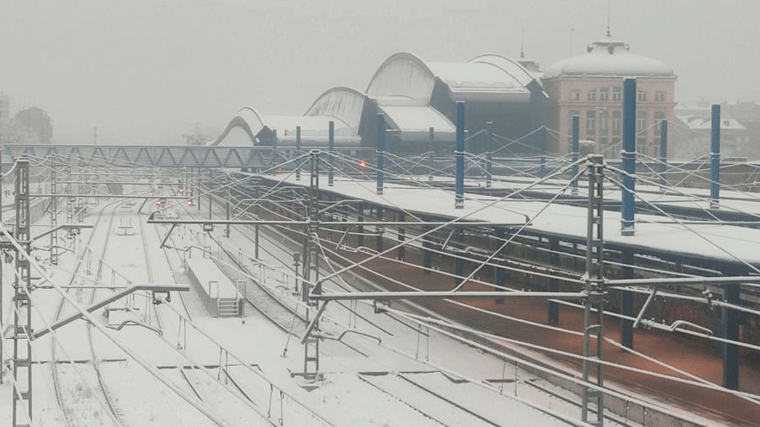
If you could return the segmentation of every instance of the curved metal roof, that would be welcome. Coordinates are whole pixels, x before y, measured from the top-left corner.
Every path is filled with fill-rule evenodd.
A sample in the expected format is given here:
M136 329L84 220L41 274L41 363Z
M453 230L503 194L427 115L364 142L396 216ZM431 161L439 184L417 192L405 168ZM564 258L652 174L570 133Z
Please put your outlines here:
M397 53L385 60L372 78L367 89L367 96L377 100L380 105L394 104L399 105L428 105L437 81L443 82L456 100L505 101L528 102L530 98L530 92L526 86L534 80L520 65L505 65L509 61L504 58L501 64L486 59L461 63L457 62L426 62L411 53Z
M395 99L408 105L428 105L435 85L435 76L425 62L413 54L402 52L393 55L384 61L375 73L368 86L366 92L369 97L379 100L384 98Z
M527 87L531 82L536 81L535 77L522 65L519 62L504 56L496 54L484 54L471 59L468 63L488 63L498 67L520 82L523 86Z
M676 78L671 67L661 61L630 53L624 42L608 37L592 44L587 53L555 63L548 68L544 74L544 79L573 76L622 77L645 77Z
M366 98L364 94L353 88L341 86L329 89L319 96L303 116L319 116L332 117L342 122L349 128L353 130L353 136L358 135L358 130L364 105Z
M232 129L236 128L240 128L244 130L251 139L252 144L255 144L256 140L256 135L264 128L264 123L261 116L258 111L251 107L243 107L230 121L227 126L217 139L208 145L216 146L221 145Z

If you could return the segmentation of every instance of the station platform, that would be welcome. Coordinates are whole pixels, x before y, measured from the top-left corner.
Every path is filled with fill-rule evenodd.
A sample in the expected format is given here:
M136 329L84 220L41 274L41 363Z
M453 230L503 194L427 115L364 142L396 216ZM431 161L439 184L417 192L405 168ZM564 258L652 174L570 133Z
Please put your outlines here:
M611 367L604 367L605 381L627 389L649 400L669 405L722 422L738 425L755 425L760 417L760 405L722 392ZM705 340L657 331L636 329L634 333L634 350L716 384L722 384L723 360L720 348ZM576 354L582 354L582 336L576 335L489 315L442 300L419 300L418 304L462 325L508 338ZM364 265L380 275L385 275L404 283L413 284L421 290L440 291L451 290L453 286L451 277L438 273L425 274L418 268L403 266L389 260L378 259ZM490 300L460 300L466 304L487 311L545 325L548 303L541 299L524 298L516 299L507 298L503 304ZM652 372L694 380L610 344L604 344L604 357L606 361ZM740 360L740 391L760 394L760 361L743 356ZM583 325L583 312L578 309L560 306L559 323L556 327L581 332ZM526 350L526 355L538 353L579 377L582 368L580 360L534 349ZM411 290L363 270L355 271L391 291L406 291ZM605 316L605 336L619 342L620 326L618 319ZM362 254L342 250L341 255L356 263L363 258ZM493 290L482 285L467 283L462 290ZM411 253L407 252L407 262L422 262Z

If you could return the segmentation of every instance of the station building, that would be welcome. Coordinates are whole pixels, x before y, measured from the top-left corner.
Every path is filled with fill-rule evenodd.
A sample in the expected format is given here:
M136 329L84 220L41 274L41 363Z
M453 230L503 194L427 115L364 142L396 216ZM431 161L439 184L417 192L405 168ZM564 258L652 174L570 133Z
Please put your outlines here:
M555 63L542 72L534 62L521 55L518 60L495 54L480 55L466 62L440 62L426 61L411 53L396 53L385 60L373 75L365 91L344 87L335 87L321 94L302 116L265 115L252 107L242 108L212 145L238 145L245 142L266 145L291 145L295 143L297 126L305 145L327 145L329 123L333 121L336 145L375 147L377 135L377 113L384 114L386 130L386 150L401 155L427 153L432 129L435 152L442 154L452 152L456 126L456 101L466 102L465 128L468 133L467 151L473 153L484 152L483 139L475 136L484 129L489 121L493 123L493 150L509 144L511 155L536 155L541 150L536 130L543 125L552 130L552 137L545 139L545 151L552 156L570 153L572 115L580 116L580 138L590 145L589 151L600 152L611 158L619 157L622 130L623 78L637 77L637 151L650 155L658 155L660 140L659 120L674 120L674 85L676 77L672 69L664 62L633 54L624 42L611 38L608 32L607 37L589 45L587 53ZM229 137L236 132L244 139Z
M383 113L387 130L386 149L399 154L414 154L428 151L431 129L436 151L441 152L451 151L455 139L456 101L466 101L465 127L471 136L484 129L488 121L492 122L496 145L524 136L539 126L542 106L547 98L539 79L518 61L503 56L491 54L478 56L466 62L427 62L410 53L397 53L385 60L372 77L365 92L346 87L337 87L324 92L302 116L265 115L250 107L242 108L212 145L227 145L231 141L240 142L239 138L229 138L236 129L241 129L254 144L272 145L277 144L293 145L296 137L296 128L300 127L302 141L311 145L327 143L329 121L334 121L335 141L337 145L376 146L377 114ZM469 149L477 152L480 139L471 138Z
M545 70L542 81L549 98L543 113L547 127L557 130L561 136L549 150L560 155L570 152L572 117L577 115L580 119L580 139L593 142L595 152L604 153L605 157L619 157L621 147L623 92L623 78L637 78L637 152L656 157L658 153L660 141L660 120L665 119L673 122L675 102L674 85L677 77L672 69L664 62L631 53L627 44L611 37L608 31L606 37L589 45L586 53L553 64Z

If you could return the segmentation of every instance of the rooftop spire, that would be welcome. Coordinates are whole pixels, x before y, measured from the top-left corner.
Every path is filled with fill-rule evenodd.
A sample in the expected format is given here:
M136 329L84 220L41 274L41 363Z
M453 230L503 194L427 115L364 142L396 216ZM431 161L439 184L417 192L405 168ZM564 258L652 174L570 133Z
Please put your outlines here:
M608 0L608 6L607 23L606 37L611 37L610 25L611 5L611 0Z
M525 57L524 52L524 27L522 31L521 41L521 45L520 58L524 58Z

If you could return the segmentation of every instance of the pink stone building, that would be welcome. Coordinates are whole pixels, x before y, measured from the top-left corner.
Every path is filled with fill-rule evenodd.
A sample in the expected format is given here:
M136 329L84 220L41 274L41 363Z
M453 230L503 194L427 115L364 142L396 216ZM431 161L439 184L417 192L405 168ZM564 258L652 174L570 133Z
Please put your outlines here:
M604 154L608 158L619 157L621 145L623 96L623 78L637 77L637 152L655 157L659 152L660 138L660 121L667 118L671 123L674 118L674 85L676 77L672 69L663 62L630 53L628 47L624 42L613 39L608 34L606 38L589 45L587 53L555 63L546 69L542 81L549 98L545 105L544 117L546 126L559 132L559 137L547 142L547 148L557 154L562 155L571 151L571 116L578 115L580 119L580 138L591 151Z

